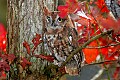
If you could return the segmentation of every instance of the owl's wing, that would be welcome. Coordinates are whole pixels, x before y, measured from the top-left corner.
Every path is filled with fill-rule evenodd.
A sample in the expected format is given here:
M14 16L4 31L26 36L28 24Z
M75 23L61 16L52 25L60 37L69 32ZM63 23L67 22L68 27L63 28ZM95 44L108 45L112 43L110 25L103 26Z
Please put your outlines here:
M83 59L83 55L82 51L79 51L78 53L74 55L70 61L66 64L65 68L66 72L70 75L78 75L80 73L81 67L81 63ZM72 50L70 52L69 50L69 55L70 54L79 47L78 40L79 36L76 29L74 28L70 28L66 30L68 30L68 35L67 39L68 37L68 41L70 44L68 45L68 49L70 46ZM66 56L68 57L70 55Z

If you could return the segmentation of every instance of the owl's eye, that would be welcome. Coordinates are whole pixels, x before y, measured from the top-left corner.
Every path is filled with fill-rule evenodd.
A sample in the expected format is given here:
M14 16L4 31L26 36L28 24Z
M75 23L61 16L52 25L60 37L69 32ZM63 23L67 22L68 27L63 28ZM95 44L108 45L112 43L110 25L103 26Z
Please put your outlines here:
M50 22L51 20L50 16L47 16L47 21Z
M62 20L59 16L58 21L61 22L62 22Z

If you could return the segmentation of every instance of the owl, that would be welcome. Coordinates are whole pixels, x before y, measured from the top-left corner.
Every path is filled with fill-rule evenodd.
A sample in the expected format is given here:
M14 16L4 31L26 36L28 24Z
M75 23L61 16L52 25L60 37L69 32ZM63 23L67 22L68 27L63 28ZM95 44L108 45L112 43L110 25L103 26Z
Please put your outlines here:
M47 47L48 51L54 58L54 64L60 66L61 66L61 65L71 53L73 51L78 47L78 41L77 43L78 37L78 36L77 32L74 27L71 26L71 23L69 18L68 17L68 16L64 18L60 18L58 14L60 13L56 11L53 12L48 12L50 13L46 14L46 20L47 26L45 28L45 40ZM65 65L65 69L66 73L68 73L70 75L78 75L81 69L82 54L81 50L79 53L75 54L69 62Z

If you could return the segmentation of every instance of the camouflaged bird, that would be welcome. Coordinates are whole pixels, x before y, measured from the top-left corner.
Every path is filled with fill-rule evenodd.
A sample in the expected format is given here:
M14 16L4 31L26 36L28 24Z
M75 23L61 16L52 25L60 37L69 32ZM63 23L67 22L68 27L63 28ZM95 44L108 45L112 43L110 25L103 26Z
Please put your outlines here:
M60 18L58 14L59 12L56 11L52 12L48 12L48 11L45 13L47 26L45 28L45 38L48 51L54 58L54 64L60 66L61 66L61 65L71 53L73 51L78 47L78 37L77 32L73 26L72 27L72 23L68 16L64 18ZM78 75L81 69L82 56L82 52L80 51L79 53L75 54L71 60L65 65L65 69L66 73L68 73L70 75Z

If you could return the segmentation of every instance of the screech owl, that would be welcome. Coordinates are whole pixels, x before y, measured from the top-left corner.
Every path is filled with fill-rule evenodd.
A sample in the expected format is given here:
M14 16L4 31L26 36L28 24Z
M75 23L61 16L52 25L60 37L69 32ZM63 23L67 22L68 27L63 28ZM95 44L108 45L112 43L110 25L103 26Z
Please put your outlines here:
M55 58L54 63L56 65L61 66L61 65L71 53L73 51L78 47L78 45L77 38L78 40L77 34L77 30L76 32L75 28L71 27L70 20L69 21L68 17L62 18L60 18L58 14L60 12L55 11L53 12L49 12L46 16L46 20L47 26L45 28L45 39L47 44L48 50L49 48L49 53ZM70 75L78 75L81 69L82 53L82 52L77 53L79 54L75 54L73 58L66 64L65 69L66 73L68 73Z

